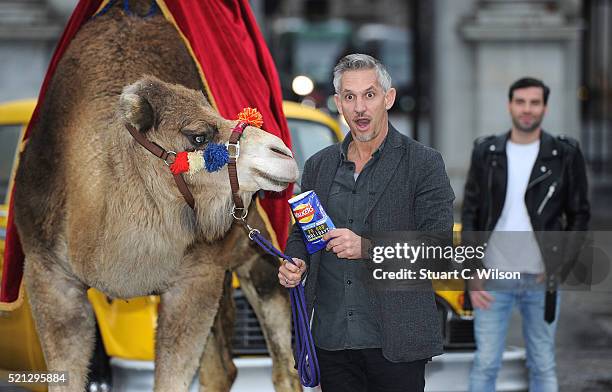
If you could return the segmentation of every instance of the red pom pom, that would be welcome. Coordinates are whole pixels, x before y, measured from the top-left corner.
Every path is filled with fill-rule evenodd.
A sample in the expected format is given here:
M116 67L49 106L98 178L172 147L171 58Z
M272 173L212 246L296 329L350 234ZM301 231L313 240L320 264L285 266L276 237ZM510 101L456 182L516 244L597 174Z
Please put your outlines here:
M261 128L263 124L263 117L257 109L248 107L241 111L238 115L238 121L245 122L250 125L256 127Z
M188 153L189 152L184 151L183 152L179 152L176 156L175 161L170 165L170 169L173 174L179 174L187 172L189 170Z

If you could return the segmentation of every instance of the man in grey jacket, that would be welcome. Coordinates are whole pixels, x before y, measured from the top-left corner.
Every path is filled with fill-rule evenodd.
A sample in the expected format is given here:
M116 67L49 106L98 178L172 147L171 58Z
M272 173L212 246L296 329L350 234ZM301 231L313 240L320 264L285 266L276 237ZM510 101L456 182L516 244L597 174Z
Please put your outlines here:
M295 264L286 263L279 268L279 282L286 287L294 287L304 281L308 313L313 316L312 329L321 371L321 386L324 392L352 391L424 391L424 365L432 357L442 353L441 329L430 281L425 289L409 290L386 289L380 286L375 290L367 283L371 260L365 245L372 234L394 231L447 232L452 230L452 204L454 197L441 156L438 152L402 135L389 124L387 111L393 106L396 93L386 69L378 60L364 54L351 54L341 59L334 70L335 101L351 130L344 141L318 152L305 163L301 187L302 191L314 190L337 228L326 234L327 247L321 251L308 255L300 229L296 224L290 234L285 253L293 257Z

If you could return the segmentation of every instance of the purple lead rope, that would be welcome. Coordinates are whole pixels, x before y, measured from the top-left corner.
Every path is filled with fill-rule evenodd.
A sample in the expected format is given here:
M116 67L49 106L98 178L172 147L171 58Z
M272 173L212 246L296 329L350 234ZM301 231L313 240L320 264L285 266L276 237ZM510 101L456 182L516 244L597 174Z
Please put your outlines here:
M289 289L292 312L293 325L296 347L297 369L302 385L306 387L316 387L320 382L320 373L314 344L309 324L309 319L306 305L304 288L302 284L298 284L298 286ZM256 230L252 230L249 234L249 238L253 240L264 250L275 257L279 257L295 265L292 259L277 249Z

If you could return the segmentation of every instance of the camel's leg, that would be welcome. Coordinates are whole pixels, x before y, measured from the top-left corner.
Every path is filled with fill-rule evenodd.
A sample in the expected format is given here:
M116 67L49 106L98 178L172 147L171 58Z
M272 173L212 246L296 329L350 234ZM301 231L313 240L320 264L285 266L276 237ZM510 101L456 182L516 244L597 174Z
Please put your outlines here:
M192 268L186 268L181 272L182 279L178 279L161 297L161 304L158 321L156 344L155 392L178 392L187 390L197 369L204 347L218 308L220 298L222 294L225 271L224 267L200 261L194 261ZM205 260L216 260L209 255Z
M261 326L273 364L272 379L276 392L303 391L294 368L295 363L291 343L291 315L290 302L287 290L278 284L278 261L272 257L254 253L245 263L236 269L241 288L250 304L254 310Z
M231 277L231 273L227 271L226 275L223 295L220 302L220 306L202 356L199 375L200 385L199 392L225 392L230 390L237 375L237 370L232 360L231 347L231 340L235 315L235 305L232 296Z
M72 277L68 276L64 270L57 266L54 262L36 254L27 254L24 274L27 290L41 345L44 353L48 371L63 371L68 372L68 383L49 387L49 391L67 391L82 392L85 388L88 371L88 366L94 349L95 325L94 315L86 294L87 287Z

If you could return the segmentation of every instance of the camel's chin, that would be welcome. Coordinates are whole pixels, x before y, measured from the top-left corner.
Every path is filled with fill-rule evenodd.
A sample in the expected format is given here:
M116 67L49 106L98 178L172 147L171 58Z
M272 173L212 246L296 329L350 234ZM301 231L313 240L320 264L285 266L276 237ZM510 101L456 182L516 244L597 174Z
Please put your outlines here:
M255 180L259 188L267 191L280 192L284 190L288 187L291 182L285 179L281 179L265 176L267 177L261 177Z
M267 191L277 192L281 192L285 190L289 185L290 183L285 182L280 185L272 187L269 189L263 189Z

